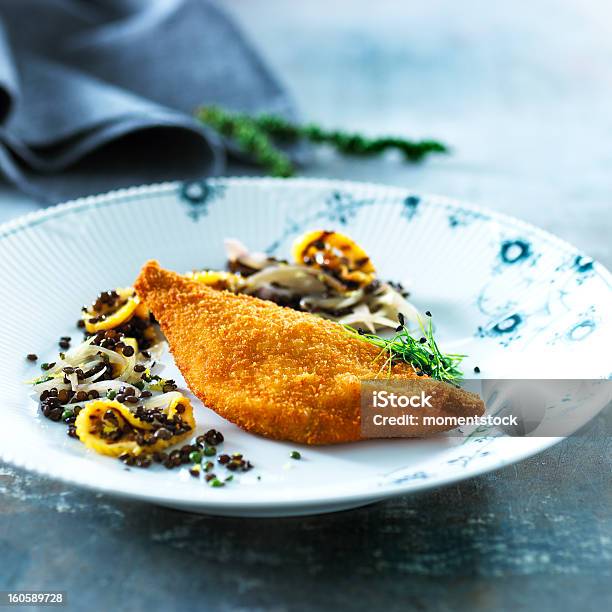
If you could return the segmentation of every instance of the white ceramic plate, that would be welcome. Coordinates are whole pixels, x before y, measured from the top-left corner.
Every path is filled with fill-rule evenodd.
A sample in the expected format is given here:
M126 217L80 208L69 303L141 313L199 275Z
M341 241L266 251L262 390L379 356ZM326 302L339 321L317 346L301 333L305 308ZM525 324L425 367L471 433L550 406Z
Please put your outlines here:
M323 227L347 232L366 248L383 278L401 281L410 288L416 306L433 312L443 348L467 353L466 373L478 364L484 377L609 377L610 371L612 280L610 273L571 246L525 223L445 198L415 194L398 188L320 180L222 179L183 184L167 184L135 188L86 198L32 215L0 227L0 308L3 323L0 364L3 375L0 417L0 457L19 466L92 489L199 512L253 516L296 515L337 510L456 481L510 464L545 449L560 439L491 437L466 440L450 437L425 440L372 441L333 447L299 448L304 459L298 462L287 457L296 444L269 441L241 431L195 401L198 433L215 426L225 433L224 451L243 451L257 467L222 488L210 488L181 471L126 469L120 462L93 454L65 435L65 428L42 418L23 381L39 370L24 359L27 353L36 352L42 360L52 360L59 335L80 336L74 325L82 304L91 301L100 290L131 284L143 262L154 257L165 266L179 271L224 265L223 238L236 236L251 248L287 256L291 241L302 231Z

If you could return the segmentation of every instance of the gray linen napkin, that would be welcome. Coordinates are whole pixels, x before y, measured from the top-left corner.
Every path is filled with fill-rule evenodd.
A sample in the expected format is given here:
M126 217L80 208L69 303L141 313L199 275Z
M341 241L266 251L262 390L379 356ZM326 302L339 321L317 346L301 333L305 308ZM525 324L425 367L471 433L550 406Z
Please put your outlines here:
M292 102L261 59L218 5L212 0L13 0L0 2L0 170L4 177L26 192L48 202L134 184L218 174L224 170L226 147L215 134L201 126L191 117L196 106L216 103L237 110L278 113L292 118Z

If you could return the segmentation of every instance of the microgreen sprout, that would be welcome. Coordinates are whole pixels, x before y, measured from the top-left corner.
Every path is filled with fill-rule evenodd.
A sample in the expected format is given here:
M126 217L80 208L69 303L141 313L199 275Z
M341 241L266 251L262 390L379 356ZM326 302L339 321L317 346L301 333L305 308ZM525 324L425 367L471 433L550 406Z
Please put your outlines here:
M400 323L392 337L387 338L345 325L348 332L382 349L379 357L386 357L383 368L388 367L389 374L394 364L404 362L411 365L419 376L425 375L437 380L453 384L457 384L462 380L463 374L458 366L466 355L460 354L446 354L441 351L434 337L433 327L431 317L426 326L419 317L419 325L421 333L418 337L413 336L405 324L404 317L400 314L398 318Z

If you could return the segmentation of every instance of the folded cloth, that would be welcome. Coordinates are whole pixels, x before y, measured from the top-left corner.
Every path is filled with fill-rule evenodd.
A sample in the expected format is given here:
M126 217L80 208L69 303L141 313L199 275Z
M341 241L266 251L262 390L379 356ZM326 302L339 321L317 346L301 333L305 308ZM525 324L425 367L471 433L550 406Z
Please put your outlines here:
M214 104L249 112L274 112L289 118L294 116L291 101L265 64L218 5L213 0L19 0L0 4L0 172L23 191L48 202L134 184L219 174L225 167L225 146L216 135L193 119L193 112L199 105Z

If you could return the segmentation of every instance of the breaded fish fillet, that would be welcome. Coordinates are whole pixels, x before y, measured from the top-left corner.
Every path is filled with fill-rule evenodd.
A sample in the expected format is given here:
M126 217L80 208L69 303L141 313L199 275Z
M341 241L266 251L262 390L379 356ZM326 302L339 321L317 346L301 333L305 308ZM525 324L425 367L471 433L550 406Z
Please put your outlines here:
M360 440L360 380L380 376L381 363L378 348L347 333L339 324L253 297L212 289L162 268L152 260L144 266L135 284L136 291L160 323L176 362L193 393L218 414L248 431L272 438L310 444L324 444ZM438 413L445 415L482 415L482 403L478 397L447 385L441 385L445 388ZM417 376L408 364L393 366L392 378L413 379ZM419 437L440 429L416 427L410 434Z

